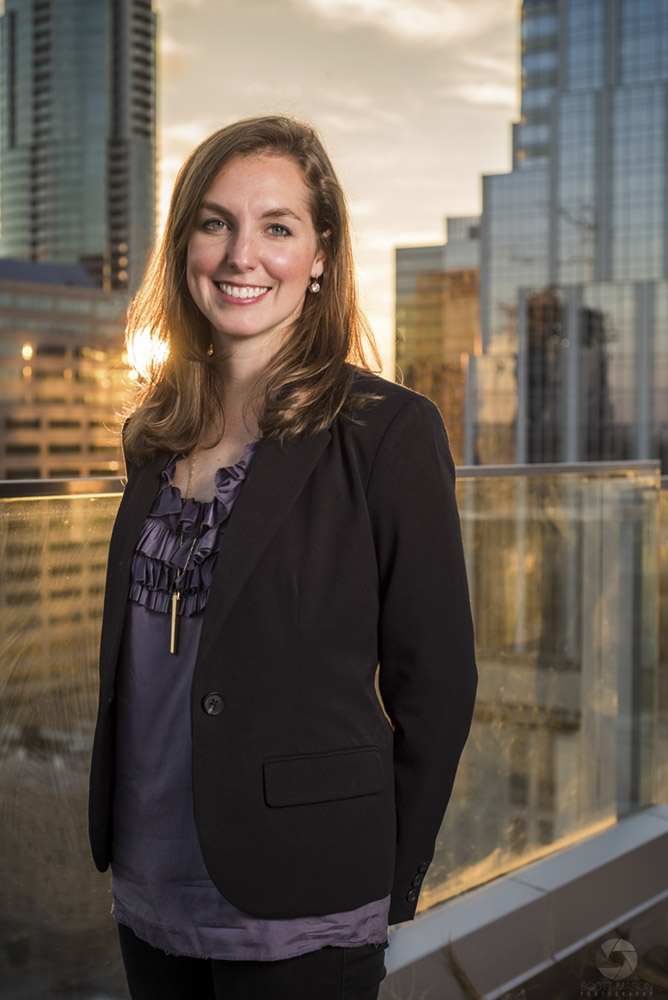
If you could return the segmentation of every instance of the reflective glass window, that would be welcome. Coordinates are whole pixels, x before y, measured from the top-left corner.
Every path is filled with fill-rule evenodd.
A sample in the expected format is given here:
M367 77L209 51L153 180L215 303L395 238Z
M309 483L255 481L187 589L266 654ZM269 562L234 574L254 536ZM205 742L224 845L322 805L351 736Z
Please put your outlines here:
M660 278L663 274L663 232L665 157L665 116L663 88L659 86L636 86L617 89L613 96L612 170L611 185L612 277L619 279L637 278L641 279Z
M603 0L569 0L567 11L567 39L566 50L567 86L571 89L601 87L603 80L604 16Z
M621 0L619 71L621 83L628 83L668 79L668 4L663 0Z
M523 42L533 41L538 39L542 40L556 35L558 28L558 19L556 13L546 12L534 17L525 15L522 20L521 35Z
M558 278L560 282L593 281L595 274L595 255L597 231L600 224L596 211L595 144L596 127L595 94L579 92L563 94L559 101L557 154L556 217L557 260Z

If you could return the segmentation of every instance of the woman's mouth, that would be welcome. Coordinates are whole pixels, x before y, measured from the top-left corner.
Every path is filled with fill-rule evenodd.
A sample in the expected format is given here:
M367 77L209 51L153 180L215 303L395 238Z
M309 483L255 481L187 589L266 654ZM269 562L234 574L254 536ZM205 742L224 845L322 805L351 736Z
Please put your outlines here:
M216 286L226 298L236 301L253 301L258 299L269 291L269 287L265 286L239 285L222 282L213 282Z

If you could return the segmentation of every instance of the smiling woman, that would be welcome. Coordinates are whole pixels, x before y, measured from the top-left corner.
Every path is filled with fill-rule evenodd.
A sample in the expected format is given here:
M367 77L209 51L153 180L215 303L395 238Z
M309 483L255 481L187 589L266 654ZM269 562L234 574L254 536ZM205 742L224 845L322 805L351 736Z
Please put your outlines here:
M312 128L284 118L249 119L216 132L195 149L177 176L163 238L151 259L146 278L133 303L127 331L129 354L140 353L144 363L135 413L126 430L124 445L129 458L142 463L163 446L189 453L206 428L215 434L231 416L230 386L223 406L221 377L227 352L240 342L211 324L210 307L222 316L223 306L260 296L259 308L272 330L272 315L284 335L291 324L290 337L260 337L258 359L274 348L270 370L259 364L252 400L261 432L285 439L304 430L326 427L342 408L353 410L363 403L364 391L351 391L353 377L349 362L367 368L366 353L379 365L375 343L358 305L346 200L327 154ZM273 277L266 273L269 245L277 272ZM263 259L240 259L259 252L262 242ZM213 283L217 278L230 288L226 292ZM221 194L233 202L219 205ZM252 288L267 288L265 297ZM243 275L254 275L253 280L238 280Z
M454 490L454 469L439 411L428 400L371 374L363 360L364 321L357 307L345 197L321 141L311 127L284 117L243 120L212 135L193 152L177 178L165 234L130 314L129 343L149 337L159 349L124 432L128 479L110 547L100 658L100 698L91 772L89 834L97 867L112 866L115 917L132 1000L375 1000L383 975L388 923L412 919L471 719L476 677L470 610Z
M194 302L211 323L214 356L240 350L257 350L260 342L273 354L283 345L303 307L306 288L322 275L326 255L312 223L307 190L301 170L294 161L283 156L265 154L236 158L221 170L202 202L196 226L189 240L187 272L188 286ZM240 340L252 343L252 347L241 347Z

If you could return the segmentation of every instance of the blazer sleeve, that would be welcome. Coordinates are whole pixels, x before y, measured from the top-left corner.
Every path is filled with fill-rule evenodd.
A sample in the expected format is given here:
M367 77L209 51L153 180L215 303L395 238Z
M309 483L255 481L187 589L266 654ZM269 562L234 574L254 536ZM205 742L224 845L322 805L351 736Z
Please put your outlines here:
M393 417L379 444L368 483L367 494L378 559L381 604L379 630L380 692L394 727L394 774L397 828L396 861L389 922L393 923L413 919L422 882L433 856L436 839L451 792L460 755L470 729L477 681L472 621L458 513L455 498L455 471L442 420L436 406L424 397L414 394Z

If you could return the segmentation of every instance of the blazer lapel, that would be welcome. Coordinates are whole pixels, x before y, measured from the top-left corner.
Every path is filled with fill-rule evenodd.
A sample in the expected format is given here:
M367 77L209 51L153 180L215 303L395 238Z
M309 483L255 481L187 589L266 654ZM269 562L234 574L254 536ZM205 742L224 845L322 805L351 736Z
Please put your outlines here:
M252 460L247 479L236 502L222 541L202 627L199 653L206 656L231 608L255 566L302 491L331 436L329 429L282 445L272 440L262 441Z

